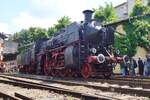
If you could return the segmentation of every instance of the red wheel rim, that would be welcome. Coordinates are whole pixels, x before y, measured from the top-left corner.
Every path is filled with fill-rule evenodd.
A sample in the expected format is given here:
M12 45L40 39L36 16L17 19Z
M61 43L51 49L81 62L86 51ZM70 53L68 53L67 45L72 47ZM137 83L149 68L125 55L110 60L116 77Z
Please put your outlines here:
M50 75L50 72L48 67L48 63L45 59L44 64L44 71L45 75Z
M66 70L64 69L62 69L60 73L61 78L62 77L66 77Z
M73 75L73 71L71 69L67 69L67 77L72 77Z
M55 77L56 75L56 71L55 70L51 70L51 76Z
M62 76L61 75L61 72L60 71L62 70L56 70L55 72L55 76L58 77Z
M81 71L82 76L86 79L89 77L90 77L91 73L92 70L90 65L88 64L84 64Z

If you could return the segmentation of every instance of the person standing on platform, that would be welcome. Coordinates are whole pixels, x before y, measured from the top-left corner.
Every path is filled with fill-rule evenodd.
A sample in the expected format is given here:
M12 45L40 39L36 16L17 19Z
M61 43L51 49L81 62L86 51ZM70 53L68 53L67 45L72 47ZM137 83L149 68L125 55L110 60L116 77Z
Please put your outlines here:
M123 76L129 75L128 66L129 68L130 63L129 62L129 58L127 56L125 60L124 58L124 61L119 65L121 65L122 73Z
M135 68L137 67L137 63L136 62L132 57L130 65L131 75L133 76L137 75L135 73Z
M141 58L139 56L138 63L139 73L142 77L144 70L144 64Z
M144 74L145 76L149 76L150 74L150 54L147 54L146 59L144 65L145 65L144 70Z
M123 61L121 64L120 62L120 68L122 76L125 76L125 72L124 63Z

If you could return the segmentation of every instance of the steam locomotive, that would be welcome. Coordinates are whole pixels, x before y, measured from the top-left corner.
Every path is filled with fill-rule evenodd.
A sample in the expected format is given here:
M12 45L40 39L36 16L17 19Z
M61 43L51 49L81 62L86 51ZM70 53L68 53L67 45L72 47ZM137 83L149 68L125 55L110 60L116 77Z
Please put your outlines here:
M17 57L19 66L21 67L20 71L26 73L31 73L42 74L52 76L70 77L77 76L81 76L86 79L89 77L93 76L102 75L106 77L110 77L113 72L113 68L116 63L121 63L119 62L123 61L123 57L118 57L120 56L115 57L113 51L112 46L114 43L114 31L112 27L105 26L105 27L96 21L92 20L92 15L93 11L89 10L84 10L83 13L85 17L84 21L83 21L79 23L75 22L69 25L62 29L58 32L54 34L54 36L49 39L40 39L35 42L26 52L22 53Z

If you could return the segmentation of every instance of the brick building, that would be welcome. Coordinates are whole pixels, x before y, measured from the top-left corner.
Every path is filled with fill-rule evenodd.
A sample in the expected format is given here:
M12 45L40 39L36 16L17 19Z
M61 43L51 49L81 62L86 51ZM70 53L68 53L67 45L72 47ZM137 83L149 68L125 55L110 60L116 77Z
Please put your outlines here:
M115 9L116 13L119 18L120 19L124 19L129 17L130 13L131 13L136 1L137 0L127 0L127 1L115 7ZM148 4L148 0L141 0L141 1L143 5L147 5Z

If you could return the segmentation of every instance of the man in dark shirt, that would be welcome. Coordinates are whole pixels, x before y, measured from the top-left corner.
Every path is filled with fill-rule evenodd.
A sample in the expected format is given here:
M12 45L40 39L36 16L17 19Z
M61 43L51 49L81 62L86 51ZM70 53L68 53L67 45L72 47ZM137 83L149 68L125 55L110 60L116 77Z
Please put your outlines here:
M143 75L144 69L144 64L140 57L139 57L138 61L139 73L141 75Z
M136 76L135 69L137 66L136 60L133 58L132 57L130 64L130 68L129 66L130 70L131 73L129 73L133 76Z

